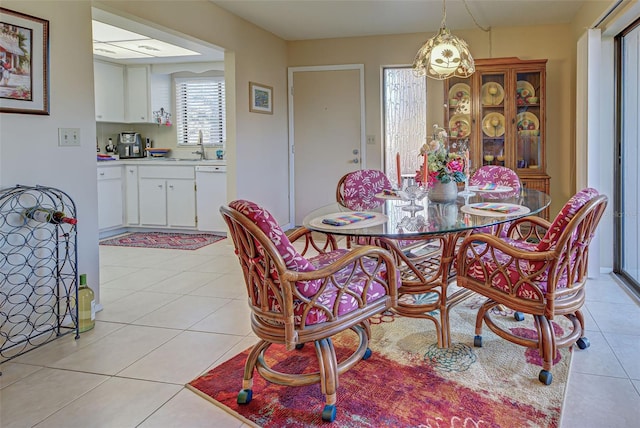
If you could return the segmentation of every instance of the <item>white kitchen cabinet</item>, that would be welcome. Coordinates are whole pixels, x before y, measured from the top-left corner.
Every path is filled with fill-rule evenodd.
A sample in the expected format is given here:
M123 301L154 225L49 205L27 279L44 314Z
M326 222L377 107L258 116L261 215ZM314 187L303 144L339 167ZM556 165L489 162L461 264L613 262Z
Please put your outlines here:
M124 85L124 72L125 68L122 65L98 61L94 61L94 83L95 109L96 121L103 122L124 122L125 118L124 111L124 96L125 92Z
M99 166L97 169L98 209L98 223L100 231L123 226L123 205L122 182L122 166Z
M196 227L196 205L195 180L174 179L172 180L167 180L167 222L169 227Z
M170 76L166 74L152 74L149 65L134 65L124 66L108 62L94 61L94 83L96 114L96 122L142 123L155 123L152 111L157 111L162 108L169 113L171 104L171 91Z
M126 71L125 104L125 121L133 123L137 123L152 122L150 102L150 95L149 66L142 65L140 66L127 66Z
M126 106L126 121L133 123L156 123L152 112L163 110L169 113L171 104L171 95L170 76L166 74L151 74L149 66L128 66L126 72L127 77Z
M150 74L150 87L151 95L150 93L151 105L151 113L163 109L167 112L171 112L171 92L172 94L171 77L169 74ZM153 115L152 114L150 121L155 123Z
M125 173L125 208L126 206L125 221L127 225L135 225L139 224L139 199L138 176L138 167L135 165L127 165L124 167Z
M141 226L160 226L186 228L196 228L196 201L194 167L190 166L139 166L139 213Z
M140 177L139 182L140 223L143 226L167 226L167 206L166 179Z

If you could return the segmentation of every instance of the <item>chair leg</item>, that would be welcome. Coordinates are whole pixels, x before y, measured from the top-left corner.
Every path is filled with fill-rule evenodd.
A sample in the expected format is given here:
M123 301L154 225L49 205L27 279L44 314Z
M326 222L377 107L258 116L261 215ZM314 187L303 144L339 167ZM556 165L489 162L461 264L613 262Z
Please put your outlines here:
M270 346L270 343L263 340L260 340L252 349L249 354L245 363L245 364L242 388L238 395L237 400L237 404L247 404L251 402L252 398L253 373L259 356L263 350Z
M338 365L333 344L330 338L325 338L314 342L317 357L319 364L321 390L325 398L325 405L322 412L322 420L329 422L334 421L336 416L336 393L338 386Z
M579 321L581 330L580 334L580 338L576 342L577 347L582 350L586 349L590 347L590 342L588 338L584 336L585 332L585 328L584 317L581 311L577 310L574 314Z
M539 347L539 351L543 360L543 368L539 374L539 380L546 385L552 384L552 375L550 371L553 364L553 358L556 353L555 338L552 325L545 316L537 315L534 317L538 333Z
M487 299L479 309L476 318L475 332L474 343L474 347L482 347L482 326L485 316L488 312L492 308L498 304L490 299Z

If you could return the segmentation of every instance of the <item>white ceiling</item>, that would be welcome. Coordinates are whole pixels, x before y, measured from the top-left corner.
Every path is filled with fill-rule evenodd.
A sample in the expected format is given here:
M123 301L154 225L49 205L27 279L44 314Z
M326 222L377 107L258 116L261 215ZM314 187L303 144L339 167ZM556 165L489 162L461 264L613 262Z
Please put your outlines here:
M208 0L219 6L286 40L300 40L411 33L435 33L439 27L442 19L442 0ZM598 1L604 10L616 0L446 0L446 25L450 30L497 27L554 24L571 22L584 3ZM198 40L145 23L137 22L93 7L93 19L154 39L195 51L201 55L158 58L119 59L105 58L103 59L124 63L155 63L224 61L224 49Z
M286 40L299 40L410 33L436 32L442 20L442 0L209 0L217 5ZM466 0L466 4L480 27L522 26L566 23L571 22L584 3L596 1L603 4L603 10L613 0ZM449 29L472 29L477 27L468 11L463 0L447 0L446 5L446 24Z

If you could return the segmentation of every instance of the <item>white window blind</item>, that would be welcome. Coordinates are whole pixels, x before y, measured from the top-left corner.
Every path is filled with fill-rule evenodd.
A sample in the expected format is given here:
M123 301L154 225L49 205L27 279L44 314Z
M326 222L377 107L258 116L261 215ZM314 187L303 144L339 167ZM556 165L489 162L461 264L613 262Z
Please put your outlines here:
M199 131L203 132L203 142L207 145L223 145L226 139L225 114L225 84L223 78L209 77L205 78L176 78L176 124L179 144L198 144Z

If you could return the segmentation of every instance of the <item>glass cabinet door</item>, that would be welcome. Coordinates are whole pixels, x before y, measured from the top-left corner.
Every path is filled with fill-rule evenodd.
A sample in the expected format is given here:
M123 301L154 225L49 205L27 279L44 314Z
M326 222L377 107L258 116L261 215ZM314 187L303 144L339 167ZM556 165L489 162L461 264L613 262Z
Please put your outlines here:
M505 141L508 136L505 107L505 73L487 73L481 75L480 101L481 139L481 146L482 165L497 165L504 166L508 155L505 145Z
M522 170L526 169L531 170L535 170L542 167L542 162L541 125L541 117L542 117L540 97L541 93L541 72L522 72L517 74L517 78L515 95L516 111L516 168Z
M448 104L446 122L444 127L448 129L449 139L449 146L448 148L450 152L457 152L461 150L461 147L467 147L472 134L471 105L472 96L471 79L454 77L450 79L447 106Z

